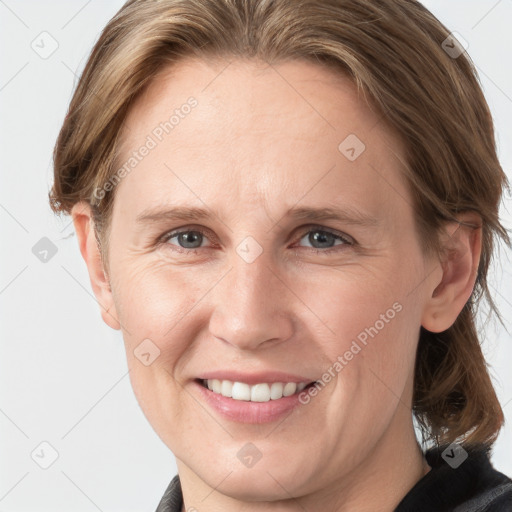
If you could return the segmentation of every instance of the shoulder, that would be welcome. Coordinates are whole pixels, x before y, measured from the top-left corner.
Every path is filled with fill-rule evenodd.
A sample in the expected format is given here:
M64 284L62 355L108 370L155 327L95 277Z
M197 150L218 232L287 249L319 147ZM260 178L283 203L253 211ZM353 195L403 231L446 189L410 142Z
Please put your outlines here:
M512 479L494 469L490 461L490 447L479 445L468 447L453 444L448 446L442 446L430 449L424 455L432 469L413 487L396 508L396 512L507 512L512 512Z

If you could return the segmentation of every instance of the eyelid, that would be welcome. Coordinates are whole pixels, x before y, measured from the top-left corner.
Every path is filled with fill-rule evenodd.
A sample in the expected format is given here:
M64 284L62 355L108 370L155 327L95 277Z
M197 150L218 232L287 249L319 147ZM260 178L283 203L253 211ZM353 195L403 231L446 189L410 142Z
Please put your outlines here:
M300 228L304 228L300 237L301 238L305 235L311 231L316 231L314 230L330 233L335 236L338 237L348 244L353 245L357 243L354 238L347 234L326 226L322 226L317 224L311 224L309 225L303 226Z

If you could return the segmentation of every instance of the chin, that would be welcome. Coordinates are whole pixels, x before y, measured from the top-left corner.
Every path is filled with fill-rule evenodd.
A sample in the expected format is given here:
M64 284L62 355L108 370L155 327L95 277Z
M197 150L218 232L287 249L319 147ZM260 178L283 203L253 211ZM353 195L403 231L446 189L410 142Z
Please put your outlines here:
M306 470L312 472L306 463L293 467L288 458L280 458L280 461L269 461L265 464L262 459L252 468L239 467L231 468L226 467L221 469L217 466L207 477L206 483L225 495L238 500L253 502L286 500L292 497L296 498L303 495L310 477L305 474Z
M247 502L260 502L284 500L299 496L298 491L301 487L300 482L296 482L292 483L271 472L269 474L264 471L257 474L249 473L244 475L241 473L232 473L218 489L216 490L234 499ZM212 482L209 484L215 487L216 483Z

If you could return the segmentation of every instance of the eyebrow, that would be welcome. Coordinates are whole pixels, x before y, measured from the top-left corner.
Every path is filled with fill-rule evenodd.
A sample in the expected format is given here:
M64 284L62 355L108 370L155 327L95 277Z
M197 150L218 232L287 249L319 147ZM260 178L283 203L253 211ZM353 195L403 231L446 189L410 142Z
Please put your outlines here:
M283 219L288 217L298 220L304 220L319 221L332 220L341 221L347 224L371 227L379 225L379 219L367 214L353 208L309 207L295 207L290 209L279 219L278 223ZM136 217L136 224L149 224L167 221L195 221L211 219L218 216L206 208L177 206L172 208L157 208L145 210Z

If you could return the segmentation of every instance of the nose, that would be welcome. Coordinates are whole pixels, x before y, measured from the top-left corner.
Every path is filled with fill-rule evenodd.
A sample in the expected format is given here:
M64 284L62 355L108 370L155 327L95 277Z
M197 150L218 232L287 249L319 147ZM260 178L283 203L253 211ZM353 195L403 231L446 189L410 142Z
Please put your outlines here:
M213 336L240 349L254 350L262 346L270 346L288 339L293 335L293 294L287 286L284 277L279 275L279 271L264 252L256 260L249 263L235 253L231 269L222 281L214 289L214 308L210 321L210 331Z

